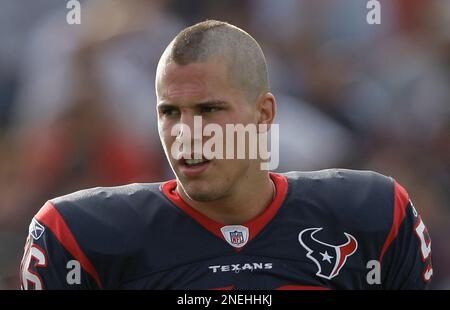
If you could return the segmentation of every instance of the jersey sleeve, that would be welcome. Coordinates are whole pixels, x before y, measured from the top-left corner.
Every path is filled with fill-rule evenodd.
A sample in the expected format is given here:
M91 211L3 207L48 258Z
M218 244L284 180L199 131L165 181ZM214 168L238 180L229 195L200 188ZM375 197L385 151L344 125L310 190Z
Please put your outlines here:
M393 222L391 229L383 246L380 258L382 277L382 285L384 289L427 289L433 274L431 246L431 240L426 227L421 217L415 208L406 191L402 186L395 182L395 192Z
M29 233L25 245L23 258L20 267L20 274L21 288L25 290L56 289L94 289L103 288L98 274L94 267L80 246L67 225L65 220L51 202L47 202L35 216L32 220L29 229Z

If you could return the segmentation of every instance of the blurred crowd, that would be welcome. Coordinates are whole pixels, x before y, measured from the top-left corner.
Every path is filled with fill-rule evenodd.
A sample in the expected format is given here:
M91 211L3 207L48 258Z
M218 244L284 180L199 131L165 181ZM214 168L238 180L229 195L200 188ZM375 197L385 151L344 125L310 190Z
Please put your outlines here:
M267 57L272 91L277 98L279 111L276 120L280 125L280 171L321 169L333 167L374 170L393 177L407 188L431 235L435 276L432 289L450 289L450 0L381 0L381 25L369 25L366 20L367 9L365 0L237 0L219 1L197 0L81 0L81 25L67 25L65 0L2 0L0 4L0 289L18 289L18 269L30 220L47 199L88 187L117 185L135 182L152 182L173 178L165 159L157 133L154 85L155 70L159 57L173 36L190 24L210 18L224 20L245 29L259 41Z

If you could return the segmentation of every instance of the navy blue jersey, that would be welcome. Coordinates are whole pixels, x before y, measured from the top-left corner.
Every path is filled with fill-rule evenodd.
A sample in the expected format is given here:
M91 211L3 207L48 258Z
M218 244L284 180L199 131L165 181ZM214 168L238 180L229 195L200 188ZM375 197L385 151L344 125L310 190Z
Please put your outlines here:
M427 287L433 272L431 262L431 241L424 224L404 189L391 178L372 172L333 169L315 172L292 172L284 174L270 173L277 190L273 201L260 216L242 225L224 225L208 218L185 203L175 191L176 181L147 184L133 184L117 187L88 189L48 201L32 220L21 266L21 284L23 289L421 289Z

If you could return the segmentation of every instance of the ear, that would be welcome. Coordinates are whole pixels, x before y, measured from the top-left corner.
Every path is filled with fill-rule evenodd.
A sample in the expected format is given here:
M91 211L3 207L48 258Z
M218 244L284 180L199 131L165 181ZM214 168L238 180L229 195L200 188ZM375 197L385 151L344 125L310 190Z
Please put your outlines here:
M257 121L258 125L262 124L267 125L265 130L262 131L269 131L270 127L274 120L276 113L276 100L272 93L267 92L260 95L257 102L258 115L258 119ZM260 132L259 126L258 126L258 132Z

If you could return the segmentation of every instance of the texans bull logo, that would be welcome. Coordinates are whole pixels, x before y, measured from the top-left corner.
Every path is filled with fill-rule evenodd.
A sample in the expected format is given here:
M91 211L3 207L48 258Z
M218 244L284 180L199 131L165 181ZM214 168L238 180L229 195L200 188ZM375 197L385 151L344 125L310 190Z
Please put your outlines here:
M316 264L318 268L316 275L327 279L331 279L337 276L344 265L348 257L355 253L358 246L357 240L351 235L344 232L344 233L347 238L347 243L337 246L326 243L315 238L314 235L324 228L308 228L300 232L298 237L300 243L307 251L306 256Z

